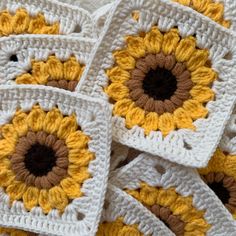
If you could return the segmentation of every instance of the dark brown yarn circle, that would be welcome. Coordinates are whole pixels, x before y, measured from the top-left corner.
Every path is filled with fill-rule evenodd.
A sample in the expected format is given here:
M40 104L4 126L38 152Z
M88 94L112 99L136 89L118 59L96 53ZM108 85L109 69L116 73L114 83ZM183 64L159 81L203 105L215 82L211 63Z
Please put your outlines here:
M25 182L29 186L35 186L40 189L48 189L54 186L59 184L61 180L67 176L68 163L68 149L64 141L59 139L55 136L51 134L47 134L45 131L35 132L29 131L26 136L20 138L16 146L15 151L11 157L11 168L15 173L16 179Z
M130 91L130 97L135 103L139 107L143 109L148 112L155 112L160 115L166 112L173 113L177 108L182 106L184 101L190 98L190 91L193 86L193 83L191 79L191 74L183 63L177 62L174 55L164 55L162 52L158 54L149 54L144 57L137 60L135 69L131 71L131 79L126 82L126 84Z

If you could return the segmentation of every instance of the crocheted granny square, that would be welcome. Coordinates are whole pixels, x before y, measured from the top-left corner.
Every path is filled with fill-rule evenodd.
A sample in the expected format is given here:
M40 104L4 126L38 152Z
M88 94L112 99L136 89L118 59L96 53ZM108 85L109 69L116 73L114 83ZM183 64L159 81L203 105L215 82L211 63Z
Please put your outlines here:
M145 235L159 236L164 235L174 235L165 225L163 222L158 219L149 211L138 202L126 193L118 188L112 185L108 185L108 188L106 196L105 206L101 223L100 223L98 231L96 235L99 236L110 235L114 236L127 235L127 236L134 235L140 236Z
M217 25L205 17L188 8L167 1L153 0L143 2L123 0L118 2L114 7L113 13L108 22L103 36L92 56L91 65L86 69L77 88L80 92L108 100L113 110L113 139L118 142L187 166L198 167L206 166L208 161L220 140L220 136L231 112L235 96L234 91L235 55L234 40L231 32Z
M177 235L229 235L236 230L236 223L221 202L201 179L195 170L174 164L159 158L154 157L147 154L141 154L134 160L124 167L113 172L110 183L122 189L139 201L147 208L158 218L165 222L166 225Z
M93 26L93 21L90 14L82 8L76 7L61 3L57 1L51 0L6 0L1 0L0 5L0 36L6 36L14 34L69 34L73 33L77 35L91 37L96 37L96 33Z
M74 96L66 91L44 87L31 88L26 85L21 85L16 88L12 86L6 86L0 90L1 103L0 118L0 131L1 137L0 146L0 224L4 227L11 227L48 234L61 235L91 235L95 234L100 217L106 188L109 165L111 132L110 121L110 111L104 102L80 95Z
M26 35L16 36L0 38L0 84L30 84L35 85L37 84L60 88L65 90L74 91L89 60L90 53L94 43L94 39L82 38L78 38L70 37L66 38L62 36L40 36L34 35L30 37Z

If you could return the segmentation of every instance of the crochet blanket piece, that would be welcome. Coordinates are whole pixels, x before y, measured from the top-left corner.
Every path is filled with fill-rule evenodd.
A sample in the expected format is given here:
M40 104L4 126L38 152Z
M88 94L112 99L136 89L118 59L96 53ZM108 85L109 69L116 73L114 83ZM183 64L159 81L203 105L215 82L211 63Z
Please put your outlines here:
M13 227L40 233L62 235L92 235L96 233L102 209L106 187L109 167L110 142L111 138L110 129L110 112L105 102L82 96L74 96L69 92L44 87L32 88L26 85L16 87L10 86L1 89L0 94L1 98L0 123L1 134L0 147L0 224L4 227Z
M147 154L140 154L136 159L125 166L115 171L110 179L110 183L121 189L136 199L159 219L163 221L175 235L234 235L236 224L232 217L221 202L205 184L200 178L196 171L180 166L174 164L159 158L151 156ZM110 213L111 217L114 214Z
M235 97L234 89L235 57L234 38L232 32L216 26L212 21L190 9L167 1L134 1L123 0L114 5L112 15L107 22L102 39L97 44L91 59L90 65L86 69L77 88L79 92L96 97L101 97L108 101L113 110L113 139L118 142L187 166L198 167L206 166L220 140L220 136L232 111Z

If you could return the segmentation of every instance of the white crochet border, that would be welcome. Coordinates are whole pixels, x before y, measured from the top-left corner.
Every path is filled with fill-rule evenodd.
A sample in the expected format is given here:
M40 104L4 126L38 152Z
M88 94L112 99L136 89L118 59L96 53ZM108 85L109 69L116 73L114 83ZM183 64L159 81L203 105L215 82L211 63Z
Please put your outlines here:
M86 69L77 88L81 93L88 94L95 97L101 97L107 100L108 98L102 89L108 84L108 80L105 70L111 67L114 63L112 52L125 46L124 36L136 34L140 31L149 31L152 25L157 24L160 29L167 32L172 27L177 26L182 37L191 35L195 35L197 40L197 44L199 48L208 48L212 62L212 67L219 75L218 80L214 82L213 89L216 95L216 100L208 103L207 107L209 114L207 119L199 119L193 123L197 128L195 132L188 129L181 129L172 132L164 138L160 131L151 132L149 136L144 136L144 130L140 127L136 126L131 129L125 128L125 119L117 116L113 117L113 139L118 142L149 153L160 156L164 158L187 166L198 167L205 167L216 148L232 110L235 97L235 81L234 76L236 73L236 49L234 46L236 41L233 37L233 32L223 28L216 23L201 15L189 8L183 7L182 5L162 0L151 0L147 1L137 0L120 0L114 5L113 10L107 22L101 39L94 48L89 66ZM137 9L140 13L140 18L139 23L132 19L131 12ZM232 59L224 58L230 54Z
M197 209L206 211L204 215L205 220L212 226L207 233L208 236L223 235L233 235L236 230L236 222L228 211L214 193L200 178L196 170L184 167L156 157L142 153L134 160L124 167L114 171L109 181L112 184L122 189L136 189L140 187L140 182L145 182L152 186L160 186L166 189L172 187L174 187L179 194L183 196L193 196L193 206Z
M40 86L32 88L28 85L22 85L20 86L7 86L1 87L0 92L1 101L0 106L0 124L4 124L10 121L16 109L20 107L24 110L29 111L34 104L38 103L44 110L49 110L57 106L63 114L68 115L75 113L77 116L77 120L84 133L91 137L89 144L89 150L95 153L96 159L89 164L89 170L93 177L84 182L81 189L85 196L73 200L66 208L62 216L60 217L57 210L52 210L48 215L44 215L40 207L33 208L31 212L27 212L24 208L23 203L19 201L15 201L10 209L8 205L9 197L0 189L0 225L4 227L12 227L30 231L35 231L39 233L68 236L83 235L95 235L101 214L106 189L109 167L111 136L110 116L111 112L106 103L97 99L90 98L82 95L76 95L66 91ZM79 221L77 217L78 212L85 215L84 219Z
M92 49L95 42L94 39L85 38L77 37L79 38L62 36L34 35L19 35L15 36L7 37L0 38L0 84L15 84L14 79L18 76L29 71L32 67L31 59L45 61L51 55L56 55L59 59L63 61L67 60L71 56L75 56L78 61L82 64L87 65L90 58L90 54ZM10 61L10 57L16 54L18 61Z
M166 235L174 236L174 235L164 223L158 219L148 210L139 202L129 195L123 191L113 185L109 184L106 196L106 204L109 206L103 212L102 221L112 222L116 220L117 218L122 217L124 221L123 222L128 225L138 224L139 231L145 235L160 236Z
M0 11L8 9L11 13L15 13L18 8L24 8L28 11L30 15L34 16L39 13L43 13L47 22L53 24L51 23L60 22L60 34L70 34L74 33L76 35L80 36L84 36L94 38L97 36L95 32L94 27L93 20L89 12L82 8L76 7L72 5L65 4L55 0L0 0Z

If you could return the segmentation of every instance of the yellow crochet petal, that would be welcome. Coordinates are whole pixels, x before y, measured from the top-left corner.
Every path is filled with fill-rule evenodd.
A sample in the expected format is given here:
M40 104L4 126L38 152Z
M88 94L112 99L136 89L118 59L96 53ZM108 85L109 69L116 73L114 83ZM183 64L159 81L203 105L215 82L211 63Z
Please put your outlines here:
M3 139L4 140L0 140L0 159L7 157L8 157L12 154L14 153L14 149L15 147L14 143L12 143L7 140Z
M142 184L140 191L140 196L141 202L145 204L146 205L151 206L155 204L156 203L157 195L158 197L158 192L157 188L149 186L145 184Z
M186 112L188 112L188 113L193 120L199 119L200 118L205 118L207 115L208 114L208 110L199 102L195 100L188 100L184 102L183 107Z
M34 18L30 20L28 31L28 33L33 34L40 34L42 29L46 24L44 16L41 14L40 14Z
M191 2L191 0L172 0L186 6L189 6Z
M27 31L27 30L29 26L30 18L27 12L25 12L27 11L23 9L19 9L15 12L17 13L13 16L12 24L13 24L14 33L17 34L21 34Z
M43 130L49 133L49 134L53 134L57 132L60 125L62 121L63 117L63 116L59 110L60 109L54 108L51 111L47 112L45 119L44 118Z
M39 189L35 187L30 187L32 186L28 187L26 191L23 195L23 199L24 205L27 210L30 210L38 205L39 193Z
M200 211L193 208L190 211L185 213L186 214L181 215L181 220L187 223L200 218L204 218L204 213L205 213L204 211Z
M128 112L128 111L134 107L134 102L130 99L123 99L121 100L120 100L114 104L113 110L113 114L116 115L125 117Z
M122 69L118 66L114 67L106 71L106 73L110 81L116 83L116 82L121 83L122 83L128 80L129 78L130 80L130 73L127 71Z
M177 61L182 62L189 60L189 59L195 51L196 41L194 37L190 36L186 38L181 40L178 45L175 53Z
M108 95L108 96L112 98L113 100L118 101L124 98L128 98L129 96L129 89L124 85L120 83L113 83L109 85L105 90L105 91Z
M59 23L55 23L55 24L48 26L47 25L43 26L41 30L38 31L42 34L59 34L59 31L60 27Z
M158 128L158 117L157 113L153 112L151 112L147 114L145 118L144 124L141 126L144 128L146 136L147 134L148 136L151 131L156 131Z
M1 167L0 172L0 186L2 187L6 187L10 185L11 185L11 184L13 181L15 177L12 171L6 170L8 169L2 169Z
M91 160L93 160L95 157L95 155L89 151L90 150L77 148L75 149L69 150L69 156L68 154L69 162L72 163L78 167L87 166Z
M137 107L135 108L133 108L129 110L126 116L126 124L127 128L131 128L136 125L140 126L143 125L143 124L145 120L145 114L144 110L140 109L142 108Z
M234 156L228 155L226 159L225 160L225 165L224 172L226 175L234 177L236 180L236 156Z
M13 32L12 23L12 17L9 12L4 11L0 13L0 34L6 36L12 33Z
M62 188L57 186L55 186L49 190L49 202L53 209L54 208L55 208L61 211L63 211L68 204L68 199L66 194Z
M162 50L164 54L168 55L174 52L175 52L176 49L179 41L180 39L180 35L179 37L178 30L176 29L171 29L170 31L164 34L163 42L162 46Z
M126 36L127 49L128 53L132 56L136 58L139 58L144 56L146 52L145 51L145 47L143 38L136 36L128 36L127 38Z
M48 80L49 75L48 71L48 67L47 67L46 63L42 62L34 62L32 66L32 74L34 78L37 82L39 84L46 84Z
M187 62L186 64L188 69L188 70L193 71L202 66L204 66L208 59L209 54L208 50L204 49L206 50L195 50L195 51Z
M11 236L28 236L28 233L23 231L17 230L13 230L10 235Z
M41 191L40 189L39 198L39 204L45 214L49 213L52 208L49 202L49 192L47 190L43 189Z
M205 11L208 6L211 2L213 0L206 0L202 1L198 0L192 0L192 5L193 9L194 9L199 12L201 13Z
M10 169L11 167L11 163L10 159L6 157L7 158L1 158L0 161L0 170L2 171L6 171ZM10 170L9 175L11 173L13 177L14 175Z
M176 194L175 190L169 189L170 190L160 189L158 192L158 194L156 202L157 204L162 206L167 207L173 203L176 199L177 198L177 194Z
M191 232L197 230L204 233L205 232L210 228L210 225L203 219L197 219L195 220L194 220L190 222L185 225L185 231L187 231Z
M144 40L144 43L146 47L146 49L148 53L154 53L152 54L159 53L160 51L162 46L163 36L162 34L156 26L155 26L153 27L152 27L151 31L146 33Z
M27 73L25 74L23 74L19 76L17 76L16 80L15 80L17 84L37 84L37 81L31 74Z
M18 137L18 135L13 125L11 124L7 124L5 125L4 125L1 127L0 128L1 133L2 137L9 141L10 143L11 141L14 145L17 141Z
M30 128L34 131L36 132L42 130L46 114L45 113L39 106L34 106L29 114L27 118L27 123Z
M175 124L173 115L169 113L166 113L162 114L159 118L159 129L162 133L165 136L169 134L169 133L175 129Z
M82 131L75 131L77 132L70 133L66 139L66 143L67 147L71 149L76 148L82 148L80 149L87 147L89 139Z
M186 198L181 197L179 196L174 203L169 206L170 210L172 211L174 215L181 215L191 210L191 205L190 205L186 203Z
M86 179L90 178L90 173L88 171L87 167L78 167L77 165L71 164L70 163L68 170L68 174L78 183L83 183Z
M70 178L65 178L67 179L63 179L60 183L60 184L62 188L69 198L73 199L82 196L82 193L80 189L80 186L74 179Z
M98 236L100 234L102 236L118 236L120 231L124 225L119 219L114 222L109 222L100 224L99 228L99 232ZM102 233L104 234L101 234Z
M216 72L210 68L202 66L203 67L200 67L196 70L191 73L191 80L195 83L199 85L205 86L203 85L208 85L216 80L217 76Z
M113 53L113 55L118 66L122 69L127 70L131 70L135 68L135 63L136 65L135 59L127 52L129 51L123 50L119 50L121 51L117 51Z
M70 133L75 132L78 127L76 119L77 118L73 115L74 116L65 117L61 122L60 127L58 127L58 129L57 136L61 139L66 139Z
M224 8L223 4L219 3L212 3L208 5L207 8L204 13L205 15L217 22L218 21L222 19L224 15Z
M186 111L182 108L179 108L174 111L174 120L177 128L182 129L180 128L185 128L194 130L195 128L195 127L191 118L190 113Z
M139 230L133 227L134 226L127 225L123 227L119 232L119 236L139 236L143 235L138 231Z
M227 158L223 152L219 149L218 148L209 162L207 167L206 168L198 169L198 170L200 174L205 175L213 171L214 172L224 172L225 166L225 162Z
M136 190L126 190L127 193L136 199L141 202L140 192Z
M12 120L13 126L14 124L14 128L17 132L20 137L24 136L24 134L25 136L28 130L28 126L26 121L27 117L27 114L21 111L17 111L14 116Z
M63 67L64 75L64 79L69 80L74 80L79 81L80 77L82 73L82 68L80 64L76 59L75 57L71 57L69 60L64 63Z
M46 63L48 71L49 74L51 79L54 80L58 80L63 79L63 65L61 61L54 56L50 56Z
M194 86L190 92L190 93L194 100L196 100L203 103L206 102L210 101L214 99L214 92L208 87L199 85L195 85L197 86Z
M25 192L26 192L27 188L25 184L21 182L17 181L14 181L12 184L8 185L7 189L6 187L6 192L10 198L12 202L13 201L16 200L20 200Z

